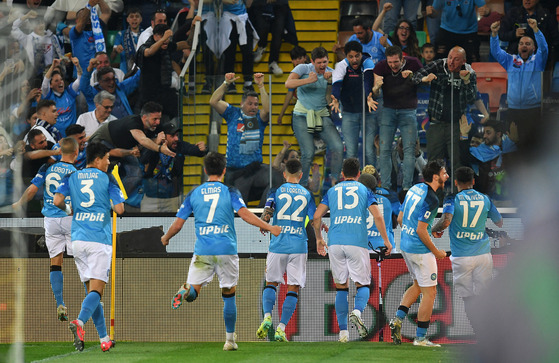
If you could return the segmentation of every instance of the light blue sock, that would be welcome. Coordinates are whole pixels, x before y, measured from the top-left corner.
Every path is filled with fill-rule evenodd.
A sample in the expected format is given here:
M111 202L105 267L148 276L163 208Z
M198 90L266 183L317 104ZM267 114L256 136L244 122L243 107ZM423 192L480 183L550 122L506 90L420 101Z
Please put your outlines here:
M104 314L103 304L99 303L97 307L93 313L91 317L94 324L97 330L100 339L101 339L107 336L107 331Z
M282 308L282 312L280 322L284 324L285 325L287 325L291 318L296 308L298 298L298 294L295 292L288 292L284 301Z
M421 328L418 326L416 330L416 336L420 338L425 337L427 332L427 328Z
M79 314L78 319L85 324L90 318L95 310L96 310L98 305L99 305L101 296L97 291L90 291L87 295L83 301L82 304L81 310Z
M357 292L354 299L354 309L361 311L359 312L363 312L366 306L370 296L370 290L369 286L363 286L357 288Z
M186 301L189 302L193 302L197 297L197 293L193 286L191 284L190 286L189 293L185 298Z
M227 334L228 333L235 333L235 328L237 313L236 303L236 299L234 293L229 295L221 295L224 302L223 315Z
M348 326L348 308L349 310L348 303L348 289L338 289L336 293L335 306L336 313L338 321L338 325L340 330L347 330Z
M50 280L51 288L53 292L56 302L57 306L61 305L65 305L63 298L63 275L61 270L55 269L53 271L53 267L60 268L60 266L51 266L50 276Z
M264 313L269 313L271 314L276 301L276 293L277 291L275 286L273 285L267 285L264 289L262 295L262 304Z

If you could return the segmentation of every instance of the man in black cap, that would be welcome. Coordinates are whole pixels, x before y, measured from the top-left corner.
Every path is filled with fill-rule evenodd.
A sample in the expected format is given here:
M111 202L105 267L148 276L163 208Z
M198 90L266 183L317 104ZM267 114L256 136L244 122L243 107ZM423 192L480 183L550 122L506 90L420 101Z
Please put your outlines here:
M141 212L176 212L180 206L183 174L183 167L186 156L192 156L203 157L207 154L208 150L205 142L200 141L195 144L191 144L180 139L180 134L181 128L177 123L175 119L161 126L165 135L164 144L177 155L175 157L171 157L161 152L160 153L149 150L145 150L142 154L140 161L145 167L143 183L144 187L144 196L141 203Z

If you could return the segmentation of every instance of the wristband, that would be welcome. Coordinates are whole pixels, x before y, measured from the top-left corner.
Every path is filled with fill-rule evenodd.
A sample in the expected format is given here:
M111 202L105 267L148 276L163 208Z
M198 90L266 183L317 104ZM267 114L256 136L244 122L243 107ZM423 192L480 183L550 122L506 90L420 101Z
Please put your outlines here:
M69 204L65 204L65 212L68 216L72 214L72 210L70 205Z
M460 138L460 140L468 140L468 136L465 136L461 135Z
M228 85L230 84L225 81L222 83L227 86Z

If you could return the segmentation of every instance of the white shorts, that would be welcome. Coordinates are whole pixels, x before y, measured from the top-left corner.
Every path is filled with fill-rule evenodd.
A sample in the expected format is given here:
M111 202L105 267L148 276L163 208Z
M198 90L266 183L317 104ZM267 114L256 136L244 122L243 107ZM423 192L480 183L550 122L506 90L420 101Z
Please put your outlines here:
M53 258L66 250L68 255L73 255L71 236L71 229L72 219L71 215L66 217L59 217L55 218L47 217L44 218L45 242L49 253L49 257Z
M307 255L306 253L294 254L281 254L269 252L267 256L265 277L267 282L274 282L280 284L285 283L284 274L287 273L287 285L297 285L304 289L306 278L306 265Z
M421 254L408 253L401 251L402 255L408 268L410 274L413 280L417 280L419 287L429 287L437 285L437 265L435 256L431 253Z
M333 245L328 247L328 253L334 282L338 284L345 284L348 280L349 276L353 281L362 285L369 285L371 282L371 268L369 251L365 248L351 245Z
M200 285L205 286L211 282L216 273L220 284L220 288L231 288L237 285L239 272L239 257L236 255L201 255L203 256L194 255L191 261L188 273L187 282L192 285Z
M106 283L108 282L109 278L112 254L112 246L100 243L86 241L74 240L73 243L74 259L81 281L86 282L92 279L102 280Z
M475 256L456 257L452 256L450 258L452 265L454 286L459 296L463 298L481 294L482 292L486 290L489 283L491 282L493 273L493 261L491 253Z

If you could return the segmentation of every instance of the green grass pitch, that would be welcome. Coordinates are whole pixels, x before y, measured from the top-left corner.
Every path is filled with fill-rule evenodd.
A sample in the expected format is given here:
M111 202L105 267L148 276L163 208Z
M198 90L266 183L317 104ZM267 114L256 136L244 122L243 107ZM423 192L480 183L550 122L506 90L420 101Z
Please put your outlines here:
M82 363L117 362L121 363L134 362L217 362L254 362L261 361L298 363L307 362L361 362L365 361L386 362L454 362L473 346L469 345L444 345L440 348L414 347L410 342L397 346L387 343L351 342L344 344L336 342L303 343L299 342L278 343L274 342L239 342L239 350L228 352L222 351L223 343L208 342L181 343L117 342L116 346L108 352L102 352L99 345L88 341L83 352L76 352L71 343L54 343L43 342L39 343L26 343L24 347L25 355L25 362L43 361L48 362L78 362ZM0 346L0 362L8 362L9 345L4 344Z

